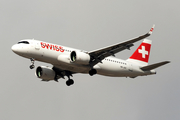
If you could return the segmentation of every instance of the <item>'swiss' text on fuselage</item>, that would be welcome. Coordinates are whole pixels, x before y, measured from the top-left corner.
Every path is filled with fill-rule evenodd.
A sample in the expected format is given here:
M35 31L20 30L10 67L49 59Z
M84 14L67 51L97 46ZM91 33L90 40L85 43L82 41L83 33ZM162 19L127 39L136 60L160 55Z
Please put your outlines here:
M59 52L64 52L64 50L62 46L59 46L46 43L42 42L41 41L41 46L42 48L46 48L50 50L59 51L57 52L61 51Z

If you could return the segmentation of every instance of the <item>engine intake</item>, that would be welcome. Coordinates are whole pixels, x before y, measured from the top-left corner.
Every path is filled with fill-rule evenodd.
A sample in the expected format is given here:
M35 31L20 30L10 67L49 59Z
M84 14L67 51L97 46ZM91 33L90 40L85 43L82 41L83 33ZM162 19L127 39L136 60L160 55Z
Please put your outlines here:
M54 79L56 75L55 71L50 67L42 66L38 66L40 67L37 67L35 74L37 77L43 79L45 81L47 81L54 80Z
M90 60L90 55L86 53L77 51L72 51L70 55L70 59L72 63L73 62L78 64L82 64L86 65L89 64Z

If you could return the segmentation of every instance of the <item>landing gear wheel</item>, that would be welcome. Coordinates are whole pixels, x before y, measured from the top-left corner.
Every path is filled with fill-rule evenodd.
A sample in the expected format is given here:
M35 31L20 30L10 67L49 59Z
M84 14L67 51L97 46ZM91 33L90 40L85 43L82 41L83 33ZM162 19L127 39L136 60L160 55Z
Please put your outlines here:
M35 66L34 65L30 65L30 69L33 69Z
M30 64L30 69L32 69L36 66L34 66L35 59L31 58L30 59L30 60L32 64L31 66Z
M74 84L74 81L71 79L70 79L66 81L66 85L69 86Z
M97 74L97 73L96 69L92 69L89 71L89 75L92 76L96 74Z

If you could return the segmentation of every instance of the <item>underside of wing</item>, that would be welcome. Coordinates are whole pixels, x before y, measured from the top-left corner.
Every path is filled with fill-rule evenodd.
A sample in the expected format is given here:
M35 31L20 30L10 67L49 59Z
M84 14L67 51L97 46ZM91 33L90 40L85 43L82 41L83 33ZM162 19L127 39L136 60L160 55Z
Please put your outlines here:
M71 75L76 73L68 70L63 70L57 66L55 66L52 68L56 73L58 77L59 75L59 77L64 79L65 75L66 76L69 78L71 76L73 76Z

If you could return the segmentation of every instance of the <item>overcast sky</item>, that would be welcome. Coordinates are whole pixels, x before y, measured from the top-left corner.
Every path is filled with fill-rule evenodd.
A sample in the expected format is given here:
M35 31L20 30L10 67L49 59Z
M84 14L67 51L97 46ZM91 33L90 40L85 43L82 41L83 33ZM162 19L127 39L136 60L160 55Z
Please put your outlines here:
M1 45L0 50L1 58L0 103L0 119L3 120L90 120L180 120L180 85L179 68L180 54L179 50L180 40L180 1L176 0L128 0L124 1L120 0L0 0L0 35ZM29 70L30 61L15 54L11 50L12 45L23 39L30 38L85 50L90 51L136 37L149 31L153 24L156 24L154 32L149 38L153 40L150 60L150 64L167 60L171 61L171 63L157 69L157 74L152 76L138 77L134 79L128 78L120 78L107 77L96 75L92 77L88 75L76 74L73 78L75 82L74 86L67 87L64 79L60 79L59 83L55 82L43 82L34 76L35 70ZM117 54L116 57L123 59L127 59L139 45L139 41L130 51L126 50ZM36 67L42 65L49 65L47 64L35 61Z

